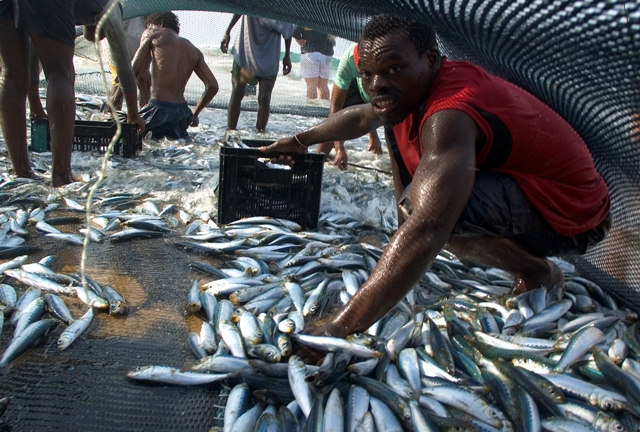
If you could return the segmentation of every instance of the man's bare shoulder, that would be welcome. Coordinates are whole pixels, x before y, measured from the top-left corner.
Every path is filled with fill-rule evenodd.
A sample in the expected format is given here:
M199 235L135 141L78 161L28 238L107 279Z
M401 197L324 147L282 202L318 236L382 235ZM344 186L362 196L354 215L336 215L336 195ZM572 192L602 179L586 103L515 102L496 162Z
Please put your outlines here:
M181 36L179 36L181 43L184 47L187 47L196 51L200 52L200 50L189 40Z
M202 58L203 54L190 40L189 40L183 37L179 36L179 41L181 48L182 49L186 52L187 52L191 55L196 55Z

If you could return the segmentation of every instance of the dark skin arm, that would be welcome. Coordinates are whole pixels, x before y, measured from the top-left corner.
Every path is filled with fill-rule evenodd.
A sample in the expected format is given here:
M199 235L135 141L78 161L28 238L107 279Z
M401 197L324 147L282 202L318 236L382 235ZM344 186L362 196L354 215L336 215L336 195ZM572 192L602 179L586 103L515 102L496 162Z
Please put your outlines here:
M414 176L411 193L412 215L396 232L368 280L341 311L327 323L304 331L313 334L328 334L338 337L344 337L351 333L364 331L383 316L401 300L419 280L444 246L469 199L475 179L475 141L478 136L478 129L471 117L461 111L449 110L436 113L425 122L421 131L424 153Z
M200 100L193 111L193 118L191 126L198 126L199 122L198 114L208 105L219 90L218 82L210 69L206 63L202 54L200 52L199 60L194 70L196 74L205 85L205 89Z
M390 145L389 139L387 137L386 142L391 164L392 174L393 181L395 194L396 203L397 205L404 191L404 187L400 177L398 165L393 155L393 151ZM402 213L397 206L397 212L398 228L404 223L404 218Z
M140 72L137 76L137 83L140 96L139 99L140 108L144 107L149 101L151 97L151 76L148 64L142 68ZM149 56L149 62L152 60Z
M134 56L132 64L133 70L136 77L138 86L140 93L140 107L142 108L150 99L151 76L149 70L152 59L151 50L152 44L151 33L145 30L142 36L140 45Z
M134 56L132 63L132 67L135 74L137 78L143 70L148 70L152 60L151 49L152 49L153 35L152 29L146 29L141 38L141 42L139 47Z
M238 21L238 20L243 16L238 14L234 14L230 23L221 42L221 46L220 46L222 53L227 54L228 50L228 46L230 41L230 33L232 29Z
M290 58L290 54L291 38L287 38L289 39L285 39L285 53L283 59L283 75L286 75L290 73L292 68L292 64Z

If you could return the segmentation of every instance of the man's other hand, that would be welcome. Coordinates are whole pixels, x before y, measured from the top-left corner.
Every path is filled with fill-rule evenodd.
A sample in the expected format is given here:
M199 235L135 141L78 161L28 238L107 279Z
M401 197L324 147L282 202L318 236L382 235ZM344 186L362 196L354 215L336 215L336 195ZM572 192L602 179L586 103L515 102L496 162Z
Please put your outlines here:
M195 127L199 125L199 119L197 115L194 115L190 124L190 126Z

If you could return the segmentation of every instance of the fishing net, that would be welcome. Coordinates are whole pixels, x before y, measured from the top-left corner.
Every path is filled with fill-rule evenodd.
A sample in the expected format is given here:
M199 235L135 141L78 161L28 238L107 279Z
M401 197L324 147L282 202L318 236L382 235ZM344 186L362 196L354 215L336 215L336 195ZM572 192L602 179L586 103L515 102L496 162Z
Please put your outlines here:
M640 308L640 234L637 228L639 219L640 104L638 79L640 71L640 3L619 1L447 0L430 1L388 0L353 1L343 0L275 0L269 1L193 0L185 1L131 0L123 2L125 19L164 10L193 10L253 14L303 25L353 41L357 39L369 15L384 12L428 23L437 29L441 51L452 59L471 61L533 93L561 114L587 142L598 168L611 189L613 228L606 239L586 255L574 260L582 274L605 288L625 305ZM125 381L124 372L153 357L155 363L184 366L189 354L177 309L189 284L188 257L154 239L130 247L137 259L129 261L122 249L91 258L95 269L107 271L119 265L138 278L147 294L142 310L153 310L153 325L140 329L145 337L88 338L67 352L51 354L55 345L30 356L28 364L17 362L10 380L3 380L0 389L14 397L12 418L6 426L12 430L59 429L78 430L205 430L214 425L224 402L218 399L220 388L184 388L136 385ZM289 98L286 86L277 89L272 100L272 111L316 115L327 106L308 104L303 92ZM226 107L228 96L222 89L212 106ZM228 26L227 18L201 30L205 33ZM104 375L88 374L85 364L103 368ZM89 75L78 75L77 85L90 88ZM214 54L220 38L211 37L209 52ZM158 269L177 277L159 280ZM256 100L246 100L243 109L251 109ZM231 80L227 75L216 75L221 83ZM217 57L230 64L229 55ZM144 267L127 264L146 262ZM6 346L8 335L1 340ZM102 91L97 83L95 93Z

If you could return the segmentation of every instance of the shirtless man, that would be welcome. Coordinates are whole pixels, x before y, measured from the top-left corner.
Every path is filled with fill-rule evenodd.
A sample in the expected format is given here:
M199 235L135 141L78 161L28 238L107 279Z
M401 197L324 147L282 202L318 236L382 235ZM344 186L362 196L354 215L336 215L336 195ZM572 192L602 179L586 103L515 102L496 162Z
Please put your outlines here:
M184 139L188 138L187 127L199 125L198 115L211 101L220 88L212 72L205 62L202 52L186 39L179 36L179 19L172 11L148 15L146 22L147 28L143 34L140 46L134 57L133 65L134 73L138 76L151 65L151 100L139 113L147 121L145 133L151 132L153 140L165 137L172 139ZM193 71L204 82L205 90L192 113L184 97L184 90Z

